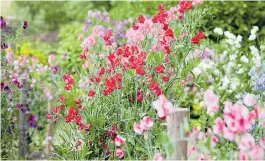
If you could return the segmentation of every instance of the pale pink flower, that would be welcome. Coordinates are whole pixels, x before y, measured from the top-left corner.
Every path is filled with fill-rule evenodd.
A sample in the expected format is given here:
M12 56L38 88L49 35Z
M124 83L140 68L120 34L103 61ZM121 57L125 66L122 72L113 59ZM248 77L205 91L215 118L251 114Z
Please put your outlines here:
M154 161L164 161L166 159L161 155L162 154L158 152L158 153L155 154L153 158Z
M100 54L99 57L101 59L105 59L105 55L104 54Z
M152 128L153 124L153 122L149 116L144 116L144 117L140 122L141 125L146 129L147 129L147 130Z
M85 62L86 63L82 64L82 68L87 69L89 66L89 61L85 61Z
M123 149L117 148L115 154L116 152L116 156L119 158L122 158L123 157L125 153Z
M255 141L252 135L248 133L244 134L242 137L241 135L240 142L239 141L238 146L241 151L245 151L245 152L250 150L252 146L256 145L255 144Z
M134 132L138 134L143 134L144 130L144 129L140 124L134 123L133 128Z
M48 57L48 63L52 65L54 60L54 54L50 54Z
M256 101L253 94L246 94L243 99L243 101L246 106L255 106L256 105Z
M223 130L224 135L223 133L224 138L229 139L227 140L233 141L235 137L236 133L235 133L231 131L227 128L225 127Z
M265 137L264 137L260 139L259 143L262 148L265 149Z
M225 128L225 124L223 120L221 120L223 119L219 117L217 118L216 119L214 123L213 130L213 132L216 134L222 133L224 128Z
M95 38L92 36L88 36L90 37L85 38L82 43L81 46L83 48L87 48L85 47L89 48L94 46L95 44Z
M179 37L182 39L183 38L187 36L187 32L182 32Z
M13 59L13 55L14 55L12 51L7 51L6 54L6 58L7 64L11 64Z
M246 153L244 152L240 152L239 155L239 160L248 160L248 157Z
M206 160L206 158L204 154L201 154L199 160Z
M216 114L214 113L218 112L219 108L218 101L219 103L219 96L214 94L213 90L211 89L209 89L205 91L204 94L204 104L206 105L207 109L207 113L211 115Z
M264 153L265 153L263 148L262 148L258 145L254 145L249 153L249 155L252 161L253 160L263 160L264 158Z
M193 0L192 5L194 5L203 4L204 0Z
M119 135L117 135L114 141L116 146L120 146L125 143L126 139L124 138Z
M83 36L83 34L79 34L78 36L78 40L82 40Z
M158 117L162 119L163 120L167 119L166 118L166 114L169 113L173 112L174 110L173 104L169 101L166 99L164 95L160 95L158 99L152 103L153 108L155 108L157 112Z

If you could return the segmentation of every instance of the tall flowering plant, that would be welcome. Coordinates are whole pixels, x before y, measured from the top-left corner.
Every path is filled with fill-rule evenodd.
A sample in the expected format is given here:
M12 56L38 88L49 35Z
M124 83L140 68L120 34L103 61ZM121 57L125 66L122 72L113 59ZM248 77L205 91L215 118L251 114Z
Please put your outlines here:
M203 40L205 36L198 28L206 14L206 9L197 9L198 1L191 2L187 1L180 1L178 5L166 10L163 5L159 5L157 14L151 17L139 15L136 20L125 33L126 37L118 41L115 40L116 29L94 26L88 37L84 38L80 37L82 41L81 46L83 49L79 57L84 63L77 74L65 73L63 76L64 89L70 94L75 94L76 98L72 100L66 100L62 95L52 113L47 115L47 119L55 121L61 120L59 127L61 129L57 136L66 136L54 140L54 154L63 158L66 157L64 151L70 151L67 157L97 159L123 159L152 159L154 154L158 151L162 151L161 136L160 134L163 129L159 123L166 119L166 114L171 111L174 107L165 96L175 101L178 97L173 93L179 90L181 80L186 78L189 70L196 65L197 59L187 60L188 53L193 50L199 42ZM159 98L154 104L152 109L151 102Z

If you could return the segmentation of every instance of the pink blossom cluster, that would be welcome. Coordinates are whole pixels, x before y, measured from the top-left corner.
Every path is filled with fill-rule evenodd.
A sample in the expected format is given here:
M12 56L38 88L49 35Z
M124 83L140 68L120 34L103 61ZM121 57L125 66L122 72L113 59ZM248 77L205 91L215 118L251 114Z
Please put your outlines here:
M250 134L253 129L253 126L256 126L257 122L259 122L259 128L265 128L264 124L265 116L265 104L264 107L259 106L257 101L252 94L246 94L243 99L243 103L234 103L227 101L224 102L224 107L222 111L220 111L218 103L219 99L219 96L215 95L212 90L208 89L204 94L204 102L207 107L207 113L211 114L212 113L222 112L220 116L215 119L212 129L208 129L207 133L200 132L200 128L194 127L188 135L189 137L205 142L208 136L211 136L211 146L213 147L220 141L221 137L230 141L235 142L239 150L238 154L237 159L244 160L252 159L253 160L260 160L264 159L265 155L264 151L265 149L264 145L265 141L265 137L259 138L255 138L259 139L259 143L255 143L254 135ZM192 151L196 150L196 148L193 148Z

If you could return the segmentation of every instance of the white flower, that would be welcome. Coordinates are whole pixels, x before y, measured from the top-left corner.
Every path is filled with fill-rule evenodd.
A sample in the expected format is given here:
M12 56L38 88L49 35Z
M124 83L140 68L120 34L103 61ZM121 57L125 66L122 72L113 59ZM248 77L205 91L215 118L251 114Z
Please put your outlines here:
M256 26L254 26L251 30L251 36L253 33L253 35L257 34L255 33L260 29Z
M220 28L215 28L213 31L213 32L218 34L219 35L223 35L223 30Z
M249 62L248 58L244 55L240 58L240 61L244 63L248 63Z
M251 34L248 39L251 41L255 40L256 39L256 35L255 34Z
M240 35L237 36L237 41L240 42L242 41L242 36Z
M265 49L265 45L261 45L260 48L262 50L264 50Z

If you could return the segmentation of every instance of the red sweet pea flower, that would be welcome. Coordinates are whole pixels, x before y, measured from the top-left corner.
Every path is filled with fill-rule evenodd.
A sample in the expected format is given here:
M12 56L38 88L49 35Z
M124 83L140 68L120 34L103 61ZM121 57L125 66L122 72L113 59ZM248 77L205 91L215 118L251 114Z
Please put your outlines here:
M159 66L155 67L155 72L158 73L164 73L165 67L164 69L163 65L157 65Z
M199 42L199 40L197 36L194 36L191 40L191 44L198 44Z
M64 88L66 90L71 90L73 88L69 85L65 85Z
M105 72L105 68L101 66L102 67L100 67L98 72L99 76L103 75Z
M117 55L122 55L123 53L123 49L121 48L119 48L116 52Z
M90 90L88 93L89 94L87 95L91 97L95 95L95 91L94 90Z
M121 82L122 80L122 75L120 73L116 73L118 74L115 74L114 78L116 79L114 80Z
M159 88L158 88L154 91L157 96L160 96L162 94L162 90Z
M203 33L199 31L197 34L197 38L200 39L204 39L204 37L205 37Z
M75 102L78 106L81 102L81 100L80 99L76 99Z
M165 36L169 37L174 38L174 34L172 30L171 29L167 29L165 33Z
M141 16L138 16L137 21L140 23L144 23L145 21L145 17L144 19L143 15L139 15Z
M58 113L59 111L59 107L55 106L52 111L54 113Z
M170 54L170 50L169 46L164 46L164 49L163 47L165 54Z
M105 45L110 45L111 43L110 38L112 35L112 30L108 30L105 34L103 38L105 42Z
M155 90L159 88L157 83L154 81L149 85L149 89L151 90Z
M143 67L140 67L136 68L136 73L139 75L145 75L145 71L144 71Z
M62 101L60 102L64 101L65 97L63 96L59 96L59 101Z
M51 120L53 116L50 114L46 114L46 118L49 120L50 118Z
M132 25L132 26L134 30L138 30L139 26L135 24Z
M96 76L95 79L98 84L101 80L102 79L98 76Z
M162 4L160 5L158 5L158 10L159 8L160 12L164 11L164 5Z
M168 82L169 81L169 77L167 76L162 76L162 80L165 82Z
M68 116L71 116L79 114L78 113L76 109L72 107L68 109Z

